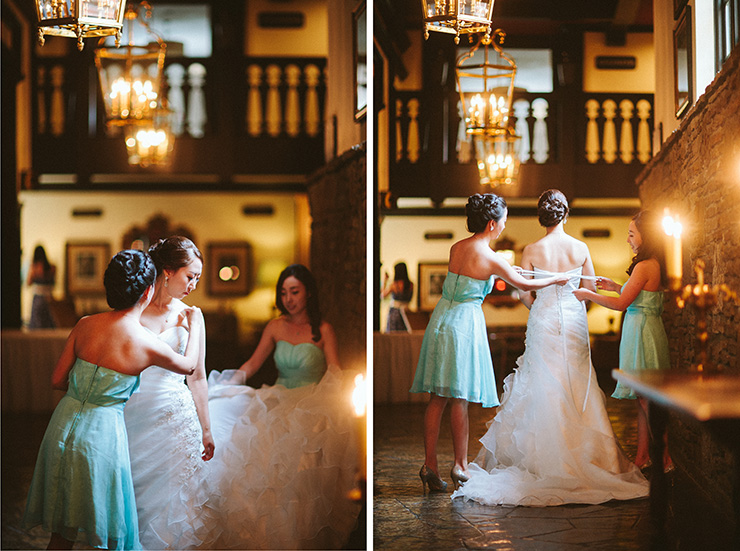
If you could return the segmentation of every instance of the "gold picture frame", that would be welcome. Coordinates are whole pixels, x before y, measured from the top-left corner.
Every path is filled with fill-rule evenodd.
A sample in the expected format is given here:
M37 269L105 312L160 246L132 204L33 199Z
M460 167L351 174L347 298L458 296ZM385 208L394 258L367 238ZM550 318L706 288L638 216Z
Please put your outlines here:
M207 256L205 268L208 294L215 296L243 296L248 295L252 287L252 247L247 241L209 242L207 249Z
M419 284L418 301L418 309L421 311L432 311L442 296L442 290L448 269L448 262L420 262L418 266L418 280Z
M65 287L67 296L73 297L78 296L105 295L104 274L111 257L110 244L103 242L70 242L66 244L65 265Z

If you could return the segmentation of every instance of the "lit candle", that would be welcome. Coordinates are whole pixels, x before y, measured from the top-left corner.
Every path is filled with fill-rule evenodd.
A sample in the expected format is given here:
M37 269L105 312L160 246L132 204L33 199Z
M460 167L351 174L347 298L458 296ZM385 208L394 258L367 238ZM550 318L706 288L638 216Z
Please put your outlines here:
M663 225L663 229L667 236L666 245L665 258L667 275L671 283L672 288L680 288L682 275L682 244L681 240L682 226L678 218L674 219L667 207L664 212Z
M366 406L367 402L366 391L366 381L362 373L356 375L354 382L355 386L352 395L353 410L357 425L358 445L358 468L360 480L362 481L366 480L366 442L367 438L366 415Z

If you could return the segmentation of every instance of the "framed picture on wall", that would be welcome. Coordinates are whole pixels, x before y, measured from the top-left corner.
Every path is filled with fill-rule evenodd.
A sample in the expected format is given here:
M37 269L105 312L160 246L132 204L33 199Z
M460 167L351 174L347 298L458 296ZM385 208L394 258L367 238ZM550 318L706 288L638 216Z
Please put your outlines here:
M675 117L681 118L693 101L693 89L692 82L693 78L692 61L691 6L685 6L683 13L676 24L673 35L674 53Z
M448 262L430 262L424 263L420 262L418 266L418 309L421 311L429 311L433 310L442 295L442 290L445 278L447 274L448 266Z
M230 241L228 242L216 242L208 244L206 263L206 277L208 294L216 296L245 296L251 291L252 252L251 245L245 241Z
M103 275L110 259L110 244L103 242L68 242L66 246L65 265L66 292L67 296L95 295L105 294Z

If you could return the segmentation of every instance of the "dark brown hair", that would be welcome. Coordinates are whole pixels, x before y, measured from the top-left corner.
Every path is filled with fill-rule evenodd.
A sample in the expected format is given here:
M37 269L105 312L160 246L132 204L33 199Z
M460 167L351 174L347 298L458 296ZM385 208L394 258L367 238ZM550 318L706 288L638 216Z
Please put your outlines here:
M176 271L192 262L193 258L197 258L203 263L203 258L202 254L195 244L188 238L181 236L172 236L165 239L161 239L149 248L149 252L155 264L158 273L161 274L166 270Z
M467 223L468 232L477 233L484 231L489 221L499 222L507 213L507 206L504 199L491 193L485 194L476 194L469 197L466 207Z
M542 193L539 198L538 205L538 217L540 225L547 228L555 226L565 220L569 212L568 202L564 194L560 191L556 189L551 189Z
M666 287L665 247L664 234L661 227L661 219L657 212L649 210L644 210L639 212L632 218L639 233L642 241L637 253L632 259L630 266L627 270L627 274L631 275L636 265L640 262L654 257L659 263L661 275L661 285Z
M293 264L284 269L280 275L276 287L276 306L283 315L288 313L282 302L282 298L281 293L284 282L288 277L293 276L305 286L307 294L307 303L306 308L312 331L312 337L314 342L318 342L321 340L320 325L322 320L319 305L317 284L313 275L307 267L301 264Z

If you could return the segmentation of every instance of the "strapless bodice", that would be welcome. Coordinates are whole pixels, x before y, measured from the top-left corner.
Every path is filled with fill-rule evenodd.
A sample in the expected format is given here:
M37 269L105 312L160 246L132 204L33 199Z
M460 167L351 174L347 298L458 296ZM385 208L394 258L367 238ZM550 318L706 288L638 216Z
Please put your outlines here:
M640 314L656 316L660 316L663 311L663 291L651 291L641 290L631 305L627 308L627 312L635 314Z
M69 374L69 383L66 395L81 402L103 406L123 406L139 385L139 376L124 374L77 358Z
M467 302L471 302L481 304L486 295L490 293L493 288L494 277L492 276L486 280L481 280L448 271L447 275L444 282L442 292L442 298L452 302L456 302L460 303Z
M143 371L141 375L141 391L160 390L164 388L181 388L184 383L184 375L170 371L158 366L152 366ZM173 350L179 354L183 354L186 348L189 336L188 330L182 326L172 326L161 333L156 337L170 346Z
M323 350L313 343L304 343L292 344L281 339L276 344L274 359L279 374L276 384L280 384L290 388L295 388L319 382L326 370L326 360Z

